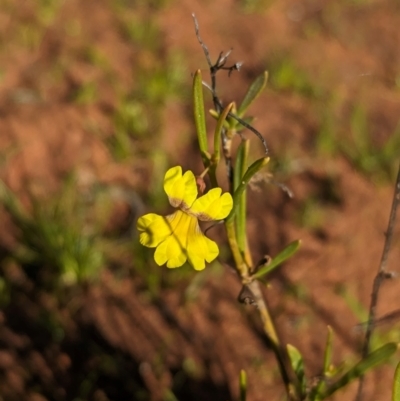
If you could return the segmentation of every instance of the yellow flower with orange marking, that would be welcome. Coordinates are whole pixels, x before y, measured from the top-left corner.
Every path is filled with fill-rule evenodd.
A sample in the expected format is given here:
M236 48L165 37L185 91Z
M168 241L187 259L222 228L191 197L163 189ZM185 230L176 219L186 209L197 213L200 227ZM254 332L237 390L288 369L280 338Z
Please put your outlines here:
M166 263L169 268L181 267L187 260L196 270L203 270L206 262L210 263L219 255L218 245L203 234L199 226L198 220L205 221L221 220L227 217L233 206L232 196L228 193L222 193L221 188L214 188L198 198L198 191L195 177L192 171L186 171L183 175L181 166L176 166L166 172L164 180L164 189L172 206L178 209L175 213L167 216L162 216L152 213L144 215L138 219L137 227L140 232L140 243L147 247L156 248L154 255L155 262L160 266Z

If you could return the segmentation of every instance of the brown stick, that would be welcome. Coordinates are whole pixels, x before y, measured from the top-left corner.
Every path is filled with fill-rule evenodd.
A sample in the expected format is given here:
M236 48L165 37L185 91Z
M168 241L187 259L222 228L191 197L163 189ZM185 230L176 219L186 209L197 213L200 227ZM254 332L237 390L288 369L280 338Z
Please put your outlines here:
M370 342L374 328L374 322L376 314L376 308L378 301L379 292L382 284L385 279L392 277L392 276L387 270L387 263L389 251L392 243L393 233L395 225L397 209L400 202L400 162L396 181L394 193L388 225L385 235L385 239L384 246L378 271L373 283L370 306L369 310L369 314L362 353L362 357L364 358L370 353ZM361 401L363 393L364 376L360 376L358 391L355 401Z

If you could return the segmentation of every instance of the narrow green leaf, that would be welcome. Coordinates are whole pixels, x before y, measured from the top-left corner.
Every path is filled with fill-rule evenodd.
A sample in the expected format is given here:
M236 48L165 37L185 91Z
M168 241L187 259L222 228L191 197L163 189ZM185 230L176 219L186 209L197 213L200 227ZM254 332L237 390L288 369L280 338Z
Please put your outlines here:
M236 225L237 239L240 250L244 255L247 247L246 226L246 190L244 190L239 200L236 218ZM238 148L234 172L234 189L236 190L240 184L243 176L244 176L247 163L250 142L249 140L245 140L240 143Z
M179 401L176 397L174 393L170 390L168 389L167 391L166 389L163 395L163 401Z
M257 272L253 274L252 278L258 279L264 276L272 271L281 264L297 252L301 244L301 240L296 240L292 242L282 251L268 264L260 268Z
M400 399L400 361L397 365L395 372L393 384L393 386L392 401L399 401Z
M217 120L219 117L219 115L217 111L213 109L210 109L209 112L211 116Z
M397 348L397 343L387 343L381 347L371 353L365 358L359 362L345 374L336 382L327 388L325 392L321 395L321 400L330 396L336 391L341 388L347 385L351 382L360 377L364 375L366 371L386 361L396 352Z
M297 377L302 376L304 376L304 363L303 358L301 354L297 348L290 344L287 344L287 349L291 364L293 369L297 376Z
M252 102L256 99L266 86L268 78L268 72L266 71L256 78L250 86L238 110L238 117L242 117Z
M240 396L239 401L246 401L247 385L247 376L245 371L241 369L240 374L239 384L240 388Z
M222 110L222 111L218 118L214 135L214 157L213 157L215 164L218 164L220 158L221 136L224 125L225 122L228 114L232 108L234 104L233 102L232 102Z
M240 200L240 198L246 188L247 185L253 176L265 166L269 161L269 157L264 157L259 159L250 165L246 171L239 185L235 191L233 195L233 203L234 205L232 210L226 219L227 222L233 220L237 210Z
M218 111L213 109L211 109L207 111L209 112L211 117L214 117L217 121L219 117ZM225 128L229 128L229 124L227 120L224 124Z
M245 173L249 148L249 141L250 140L246 139L239 144L235 163L234 176L234 190L236 190L239 186Z
M333 333L332 327L328 325L327 327L328 331L327 339L325 348L324 357L324 364L323 371L325 375L328 373L331 365L332 353Z
M195 123L198 139L200 149L204 165L208 167L209 155L207 141L207 135L205 114L204 105L203 95L202 80L201 71L197 70L194 76L193 85L193 94L194 116Z
M326 385L325 378L331 374L330 371L332 351L333 333L331 326L327 325L328 333L327 338L324 355L323 375L315 386L311 391L309 397L310 401L321 400L320 395L323 391Z
M214 119L219 120L217 119L221 116L220 115L216 110L210 108L209 113ZM230 119L228 116L223 122L223 127L227 129L227 131L230 127ZM245 128L241 126L242 127L241 129ZM231 112L234 110L230 110ZM231 103L234 104L234 102Z

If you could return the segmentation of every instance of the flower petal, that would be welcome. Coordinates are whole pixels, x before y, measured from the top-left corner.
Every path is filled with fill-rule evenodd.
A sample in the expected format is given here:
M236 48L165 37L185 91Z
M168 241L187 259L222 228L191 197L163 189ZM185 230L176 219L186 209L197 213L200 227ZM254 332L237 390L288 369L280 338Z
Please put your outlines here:
M169 237L159 245L156 250L154 256L156 263L160 266L166 263L168 268L174 268L182 266L187 260L187 255L185 251L182 247L180 243L173 234Z
M164 180L164 189L168 196L170 204L174 207L179 207L183 209L187 209L192 205L196 198L198 193L197 188L195 177L193 173L189 170L182 175L182 169L180 165L175 167L171 168L166 172Z
M198 226L195 235L191 235L188 239L188 243L187 250L189 263L193 266L195 270L199 271L205 269L205 260L209 263L213 261L217 257L219 253L219 249L217 244L213 241L205 236L201 231Z
M171 227L169 221L165 217L152 213L140 217L137 222L137 229L141 232L139 240L142 245L152 248L157 246L169 236L172 232Z
M219 220L223 219L228 216L233 206L233 200L231 195L227 192L221 195L221 188L213 188L206 194L198 198L193 204L188 211L190 213L196 216L199 220L206 221L215 220Z
M187 261L187 244L188 238L198 225L197 219L194 217L178 209L174 214L167 216L167 220L170 228L170 234L158 247L154 256L156 263L160 265L167 263L167 267L173 268L181 266Z

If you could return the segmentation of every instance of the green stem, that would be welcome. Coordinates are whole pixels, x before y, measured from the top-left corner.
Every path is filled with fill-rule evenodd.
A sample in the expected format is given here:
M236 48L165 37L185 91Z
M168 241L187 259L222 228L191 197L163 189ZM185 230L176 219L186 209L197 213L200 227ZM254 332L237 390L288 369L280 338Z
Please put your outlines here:
M247 282L249 277L249 267L244 260L237 241L236 231L235 227L234 220L226 220L225 223L229 245L235 262L236 267L241 277L243 282Z
M281 374L289 399L293 400L298 399L297 394L299 394L298 387L294 373L291 369L287 353L280 343L278 334L276 330L266 302L263 297L260 287L259 281L250 281L250 267L245 260L238 244L237 239L234 220L225 220L225 224L229 244L235 263L237 269L240 275L243 284L249 285L248 286L254 296L254 300L257 306L263 325L264 331L271 344L271 347L277 360Z
M286 349L281 344L266 302L262 294L260 287L260 283L257 281L253 281L248 285L253 295L263 324L263 328L271 344L271 347L274 353L279 366L281 376L288 395L291 400L299 400L299 387L288 356Z

